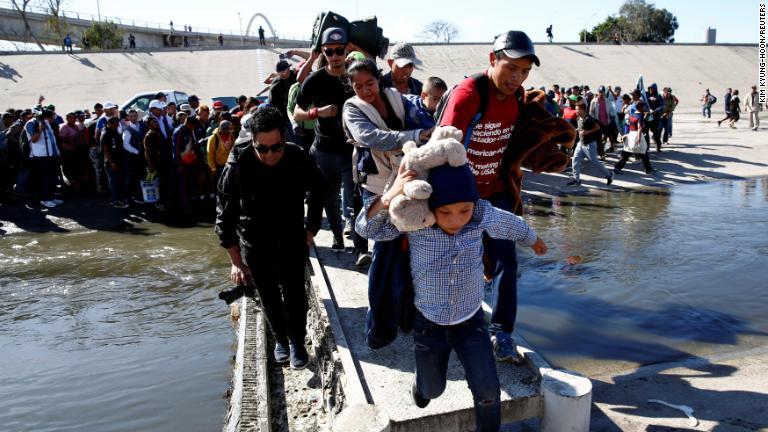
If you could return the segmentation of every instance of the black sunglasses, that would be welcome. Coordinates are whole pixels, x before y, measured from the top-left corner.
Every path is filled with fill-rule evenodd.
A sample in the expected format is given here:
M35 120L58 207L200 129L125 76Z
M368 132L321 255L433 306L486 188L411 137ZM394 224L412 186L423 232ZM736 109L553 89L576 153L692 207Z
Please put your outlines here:
M282 151L285 144L283 143L277 143L279 144L269 145L256 145L255 148L258 152L263 154L267 153L271 151L275 153Z
M336 48L327 48L323 50L323 51L327 57L330 57L334 55L339 56L343 56L345 53L345 47L338 47Z

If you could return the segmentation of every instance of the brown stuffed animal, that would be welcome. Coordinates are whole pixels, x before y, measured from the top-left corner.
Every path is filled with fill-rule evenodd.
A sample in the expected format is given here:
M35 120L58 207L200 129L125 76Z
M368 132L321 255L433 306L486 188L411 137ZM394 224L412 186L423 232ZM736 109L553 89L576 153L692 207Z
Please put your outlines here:
M546 99L545 92L538 90L526 92L525 102L503 157L501 172L509 191L514 213L522 216L522 187L523 173L521 167L525 167L536 173L545 172L562 172L568 165L571 159L559 149L558 144L572 149L576 136L575 128L566 120L551 115L546 109L544 103Z

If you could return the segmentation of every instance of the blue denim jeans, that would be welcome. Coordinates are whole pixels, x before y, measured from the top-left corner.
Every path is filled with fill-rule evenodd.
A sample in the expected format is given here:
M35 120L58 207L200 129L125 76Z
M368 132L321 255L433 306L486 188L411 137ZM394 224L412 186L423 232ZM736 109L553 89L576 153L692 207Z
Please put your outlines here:
M483 233L483 243L485 254L492 262L495 267L494 275L498 280L498 293L495 306L492 312L491 323L491 334L500 331L509 333L513 331L516 319L517 305L517 270L516 245L514 241L493 239ZM505 193L498 193L488 199L494 207L511 212L512 204Z
M580 180L581 169L584 156L592 163L603 176L607 178L612 174L603 166L602 162L598 159L597 152L597 146L603 144L598 142L583 143L579 142L575 149L572 161L573 167L573 178L578 181Z
M711 118L711 106L708 105L704 105L702 108L702 116L704 117Z
M672 134L672 117L663 117L659 119L659 131L662 136L661 141L662 143L666 143Z
M125 164L122 162L118 164L118 169L114 172L109 164L105 164L105 169L108 179L111 201L114 202L125 200L127 197L127 176Z
M343 229L342 216L346 219L352 218L353 193L354 185L352 178L352 159L351 154L338 155L326 153L313 146L310 150L326 183L326 199L325 210L327 219L334 236L341 237Z
M415 313L413 328L414 346L416 369L416 382L419 393L426 398L433 399L441 395L445 389L448 363L451 351L455 351L465 370L466 378L474 400L476 431L499 431L501 418L500 407L500 386L491 344L481 308L473 317L461 323L450 326L441 326L426 319L419 311Z

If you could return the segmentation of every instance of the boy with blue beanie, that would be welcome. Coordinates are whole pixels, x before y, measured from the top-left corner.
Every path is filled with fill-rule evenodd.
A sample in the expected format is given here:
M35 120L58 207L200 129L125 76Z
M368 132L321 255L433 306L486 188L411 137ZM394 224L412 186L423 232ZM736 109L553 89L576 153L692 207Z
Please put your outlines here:
M481 307L484 295L483 261L483 232L492 238L518 241L532 248L537 255L546 254L547 246L521 218L511 213L494 207L487 201L480 199L474 176L468 164L458 167L444 165L430 170L428 180L433 189L428 205L436 217L436 225L407 233L410 249L410 264L414 287L414 304L416 311L413 323L414 347L416 368L412 394L415 404L422 408L444 391L449 357L452 350L456 352L465 370L468 384L474 399L477 431L497 431L500 426L500 389L491 343ZM405 171L402 167L390 189L370 205L367 212L361 212L356 223L357 232L363 237L378 241L388 241L403 234L389 222L387 209L392 199L401 193L405 184L415 178L415 171Z

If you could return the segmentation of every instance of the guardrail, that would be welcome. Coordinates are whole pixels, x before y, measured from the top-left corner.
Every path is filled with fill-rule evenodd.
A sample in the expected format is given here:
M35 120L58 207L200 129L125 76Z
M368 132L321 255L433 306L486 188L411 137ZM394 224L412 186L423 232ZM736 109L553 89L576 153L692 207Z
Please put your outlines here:
M170 26L171 22L163 23L123 18L68 10L59 10L59 16L63 18L68 18L92 21L108 21L113 22L119 25L123 25L144 28L166 32L173 32L178 34L189 33L202 33L214 35L222 34L231 36L246 37L245 33L239 30L226 28L200 27L191 26L191 31L183 29L188 26L186 24ZM52 15L50 8L29 4L25 12L47 15ZM281 35L277 34L276 39L306 40L310 40L310 36L293 34L291 35ZM0 8L11 10L18 13L16 8L11 0L0 0ZM251 33L248 37L255 37ZM266 39L274 39L274 37L269 37Z

